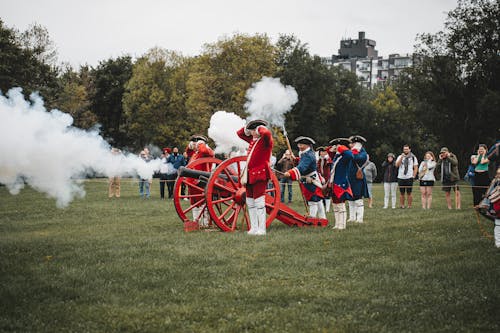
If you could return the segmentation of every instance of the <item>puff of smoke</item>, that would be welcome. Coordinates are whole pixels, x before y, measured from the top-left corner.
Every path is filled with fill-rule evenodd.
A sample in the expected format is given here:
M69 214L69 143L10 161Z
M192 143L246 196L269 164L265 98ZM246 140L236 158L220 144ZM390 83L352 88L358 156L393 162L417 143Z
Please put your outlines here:
M21 88L12 88L4 97L0 92L0 182L7 186L11 194L18 194L23 187L25 183L55 199L58 207L65 207L76 197L83 197L85 192L81 183L77 180L96 173L106 176L129 176L138 175L142 178L151 178L154 171L159 168L159 159L148 164L136 155L115 155L111 153L109 144L95 131L85 131L72 126L73 120L70 115L57 110L47 111L44 107L42 98L36 94L31 94L30 98L31 102L25 100Z
M239 129L245 126L246 122L236 114L223 111L217 111L212 116L210 120L210 126L208 130L208 135L215 143L215 153L224 153L228 154L235 151L244 151L248 147L247 143L239 138L236 133Z
M251 88L247 90L246 95L247 101L244 106L249 116L249 120L260 119L266 120L272 125L282 127L285 121L285 114L298 102L298 94L292 86L285 86L281 83L279 78L263 77L261 81L253 84Z

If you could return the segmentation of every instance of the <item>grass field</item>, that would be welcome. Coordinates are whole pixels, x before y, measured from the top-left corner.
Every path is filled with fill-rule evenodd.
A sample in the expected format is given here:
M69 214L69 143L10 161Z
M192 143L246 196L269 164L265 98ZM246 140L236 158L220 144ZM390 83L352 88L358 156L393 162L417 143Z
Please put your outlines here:
M381 209L382 187L375 185L375 208L365 210L365 224L348 224L348 230L340 232L327 228L290 228L278 221L273 222L266 237L251 237L241 233L197 232L185 233L171 201L159 201L158 184L153 184L152 200L139 200L135 182L122 185L122 199L107 199L107 183L100 181L88 181L85 185L87 197L73 201L66 209L57 209L54 201L30 189L23 190L20 195L11 196L4 187L0 187L0 332L11 332L356 332L500 332L500 252L484 234L492 233L493 224L482 220L479 225L473 210L470 189L463 190L463 210L446 210L442 192L436 186L433 210L421 210L418 188L413 209ZM296 191L295 210L304 211Z

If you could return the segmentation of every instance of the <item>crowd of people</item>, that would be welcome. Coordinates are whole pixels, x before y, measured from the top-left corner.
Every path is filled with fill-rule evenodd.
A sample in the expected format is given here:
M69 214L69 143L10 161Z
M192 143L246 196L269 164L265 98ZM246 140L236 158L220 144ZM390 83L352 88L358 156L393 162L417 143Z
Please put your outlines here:
M241 182L246 188L246 202L251 225L249 235L262 235L266 233L265 191L269 185L270 175L273 171L279 179L282 204L291 204L294 196L292 182L299 181L301 194L307 203L308 213L311 217L325 218L332 207L336 224L333 228L341 230L346 228L346 222L364 223L364 199L367 199L368 207L373 208L373 195L372 186L378 174L377 166L371 161L364 147L366 139L358 134L347 138L337 138L330 141L328 146L321 146L314 149L315 139L301 135L294 140L300 153L296 157L291 149L287 149L278 160L272 155L273 141L267 122L263 120L254 120L238 131L237 135L250 144L247 153L247 162ZM446 147L442 147L437 156L431 151L425 152L421 161L413 154L409 145L403 145L401 154L388 153L381 166L381 179L384 190L383 209L412 208L414 181L418 180L422 209L431 209L435 182L439 180L446 199L447 209L454 209L461 209L461 191L458 184L461 179L459 172L457 156ZM473 206L478 209L487 207L490 216L496 217L495 226L496 246L500 247L500 196L500 139L488 149L485 144L480 144L475 154L471 156L470 163L465 179L471 184L473 196ZM166 185L169 199L173 199L173 191L179 168L198 158L215 156L214 152L208 145L208 138L202 135L193 135L184 152L180 153L178 148L163 148L159 172L160 184L160 199L166 199L165 187ZM120 177L110 177L109 182L109 197L120 197ZM150 198L150 190L152 179L140 179L139 180L139 197ZM204 226L208 223L207 211L193 208L193 220L198 221ZM152 159L148 148L144 148L139 155L146 163ZM492 182L488 172L490 163L495 163L497 172ZM120 154L119 150L113 147L112 154ZM396 194L399 189L399 206ZM450 197L453 191L455 200ZM186 190L183 186L182 193Z

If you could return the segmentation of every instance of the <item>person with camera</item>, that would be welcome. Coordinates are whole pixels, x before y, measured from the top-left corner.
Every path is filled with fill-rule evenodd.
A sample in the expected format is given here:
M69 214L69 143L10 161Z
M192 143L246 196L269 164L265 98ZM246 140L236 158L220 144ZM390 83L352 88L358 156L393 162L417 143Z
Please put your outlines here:
M400 193L400 204L401 208L405 208L405 193L407 197L407 208L412 208L412 195L413 181L417 174L418 165L418 161L415 155L411 151L410 146L406 144L403 147L403 152L396 160L395 164L398 169L398 182Z
M436 163L434 154L430 151L427 151L424 156L424 158L420 165L418 170L419 174L420 185L421 197L422 209L430 209L432 202L432 195L435 179L434 170L435 172Z
M461 195L460 190L458 184L457 184L460 178L458 168L458 160L455 154L449 151L448 147L442 147L440 151L439 159L436 165L436 169L440 175L440 180L442 183L442 189L445 193L446 200L448 209L452 209L451 198L451 189L453 189L455 194L455 208L460 210L461 206Z
M474 206L477 206L481 201L483 197L490 182L490 179L488 174L489 162L487 155L488 150L486 144L481 144L478 146L477 155L472 158L472 163L475 167L474 172L474 177L473 198Z
M287 191L288 195L288 205L292 203L293 194L292 185L292 180L289 178L283 176L283 174L291 169L295 166L295 156L287 149L283 155L277 163L278 168L279 166L280 173L278 173L278 177L280 184L281 198L281 202L284 203L286 195L285 194L285 186L289 190Z

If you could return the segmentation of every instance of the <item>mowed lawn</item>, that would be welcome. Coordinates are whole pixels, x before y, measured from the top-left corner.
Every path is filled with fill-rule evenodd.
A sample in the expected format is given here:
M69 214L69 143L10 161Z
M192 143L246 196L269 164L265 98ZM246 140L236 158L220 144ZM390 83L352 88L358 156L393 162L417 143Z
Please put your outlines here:
M199 232L185 233L171 201L159 201L158 184L154 182L151 200L139 200L136 183L124 179L121 199L107 199L107 183L102 180L85 181L86 197L74 200L66 209L57 209L54 201L27 187L17 196L10 195L5 187L0 187L0 332L352 332L500 332L500 253L488 236L492 234L493 224L482 219L479 224L473 209L470 189L463 189L463 210L446 210L442 191L435 186L433 210L422 210L417 187L413 209L382 209L382 185L375 185L375 209L366 209L365 224L348 224L348 229L340 233L328 228L291 228L277 221L273 222L265 237L251 237L243 233ZM296 186L294 208L301 213L304 209Z

